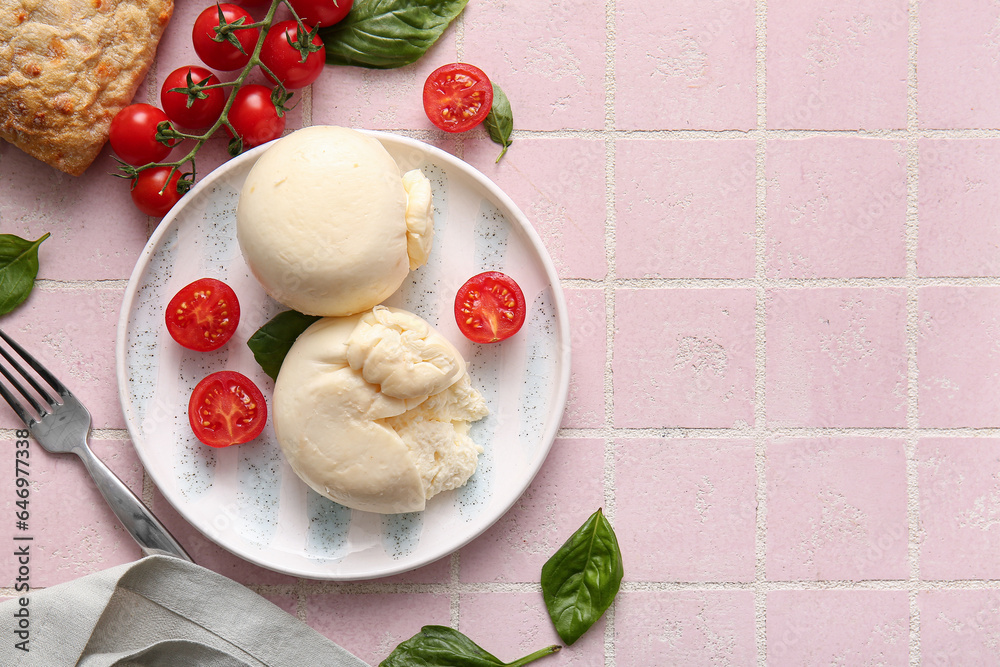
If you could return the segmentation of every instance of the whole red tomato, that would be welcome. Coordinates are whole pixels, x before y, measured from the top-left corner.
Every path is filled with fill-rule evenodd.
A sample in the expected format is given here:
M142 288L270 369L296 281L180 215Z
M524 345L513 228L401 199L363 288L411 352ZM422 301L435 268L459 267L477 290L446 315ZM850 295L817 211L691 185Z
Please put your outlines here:
M325 47L321 38L315 33L310 39L307 32L302 31L296 21L289 20L276 23L267 31L259 56L263 66L273 74L272 80L277 79L286 89L298 89L313 83L319 76L325 64Z
M140 171L134 180L131 192L131 196L135 205L145 214L154 217L164 217L183 195L178 186L181 178L180 170L176 170L170 176L171 166L159 166Z
M246 65L259 37L259 28L231 28L228 35L220 35L216 30L223 22L228 25L251 24L253 20L250 14L244 8L228 3L209 6L199 14L194 23L192 37L194 48L200 59L211 68L223 71L230 71L240 69Z
M242 140L243 150L262 144L280 137L285 127L284 110L274 104L271 89L261 85L251 84L241 87L236 93L228 114L228 119L237 136Z
M166 77L161 89L161 104L168 117L180 127L198 130L206 129L219 119L226 101L226 96L221 87L198 91L193 97L178 89L187 89L193 84L204 86L219 85L220 81L213 73L204 68L196 66L185 66L175 70Z
M291 4L296 13L304 22L310 25L319 25L325 27L333 25L344 19L353 7L353 0L291 0Z
M170 152L172 147L156 141L157 126L162 122L168 122L170 118L160 109L149 104L137 103L125 107L116 115L111 124L109 140L113 149L120 159L129 164L139 166L154 162L161 162Z

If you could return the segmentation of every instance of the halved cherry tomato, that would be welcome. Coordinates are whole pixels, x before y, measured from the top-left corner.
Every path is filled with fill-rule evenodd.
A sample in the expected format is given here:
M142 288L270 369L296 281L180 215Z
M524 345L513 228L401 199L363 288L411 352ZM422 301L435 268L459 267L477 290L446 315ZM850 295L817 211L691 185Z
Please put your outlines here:
M249 378L235 371L220 371L207 376L197 384L190 398L188 410L189 422L196 437L205 444L212 447L224 447L247 442L257 437L262 432L267 420L267 408L262 392Z
M423 89L423 104L427 116L436 127L448 132L463 132L481 123L489 113L493 99L493 87L488 77L480 68L464 63L452 63L438 68L428 76Z
M181 289L169 302L165 311L166 327L172 338L185 348L197 351L209 351L217 349L226 343L236 331L240 317L240 306L235 292L225 283L213 278L202 278L191 283Z
M522 291L515 281L505 274L494 271L488 271L477 275L469 279L457 292L454 307L455 317L460 330L469 339L478 343L491 343L501 341L515 334L525 322L526 306Z

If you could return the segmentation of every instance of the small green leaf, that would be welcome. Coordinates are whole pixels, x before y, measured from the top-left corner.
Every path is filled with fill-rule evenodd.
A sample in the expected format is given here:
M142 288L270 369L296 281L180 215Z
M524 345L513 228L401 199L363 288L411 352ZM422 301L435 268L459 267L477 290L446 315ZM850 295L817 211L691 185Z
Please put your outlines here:
M464 9L469 0L356 0L350 12L342 21L319 32L326 48L326 60L327 64L384 69L396 68L415 62L434 44L448 26Z
M0 315L7 314L26 300L33 288L39 267L38 258L38 250L41 243L51 235L46 233L35 241L29 241L11 234L0 234Z
M562 546L542 567L541 582L544 601L558 634L567 645L571 645L601 617L611 604L618 592L623 575L622 559L615 532L599 508Z
M513 120L512 111L508 97L498 85L493 82L493 102L489 113L484 121L485 126L491 139L496 143L502 146L502 150L496 160L497 164L504 155L512 142L510 137L513 129Z
M314 322L320 318L318 316L306 315L294 310L288 310L278 314L260 328L248 339L247 344L253 353L256 361L270 378L276 379L282 363L292 345L300 334Z
M463 634L446 626L427 625L421 628L420 632L397 646L389 656L380 663L379 667L520 667L557 652L562 648L556 645L549 646L513 662L505 663L483 649Z

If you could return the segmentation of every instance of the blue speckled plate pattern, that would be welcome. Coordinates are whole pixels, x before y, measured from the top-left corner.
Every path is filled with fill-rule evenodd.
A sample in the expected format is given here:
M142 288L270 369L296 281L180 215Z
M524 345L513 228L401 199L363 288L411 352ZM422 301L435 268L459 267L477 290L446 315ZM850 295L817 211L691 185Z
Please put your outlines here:
M434 187L435 242L428 264L413 272L386 304L407 308L431 322L463 352L474 383L487 400L491 415L472 426L472 437L485 448L477 471L465 487L433 498L424 513L381 515L349 510L309 490L284 461L269 423L261 437L245 445L216 450L200 444L191 432L186 415L189 393L203 376L222 369L238 370L253 379L269 399L274 383L258 368L245 342L256 329L284 307L265 295L242 259L235 236L235 210L244 177L267 145L240 155L202 179L158 226L131 275L119 322L117 360L120 399L135 448L151 478L170 503L203 534L235 554L271 570L314 579L349 580L375 578L410 570L447 555L485 531L519 498L540 467L558 430L568 392L570 343L564 297L550 259L534 230L509 198L477 170L444 151L402 136L373 132L403 170L421 168ZM235 289L242 306L242 320L235 338L215 353L195 353L174 343L163 326L163 307L179 288L205 275L221 279ZM519 281L529 305L527 321L518 335L496 346L470 344L458 331L452 316L454 292L468 277L485 270L501 270Z

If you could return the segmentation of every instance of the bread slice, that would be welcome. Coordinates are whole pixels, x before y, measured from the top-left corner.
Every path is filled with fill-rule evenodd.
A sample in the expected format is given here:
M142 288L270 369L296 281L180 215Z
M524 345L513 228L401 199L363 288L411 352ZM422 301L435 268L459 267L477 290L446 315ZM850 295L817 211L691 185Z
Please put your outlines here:
M111 121L122 108L129 104L155 56L156 48L173 12L173 0L0 0L0 136L29 154L67 173L78 177L91 165L108 138Z

